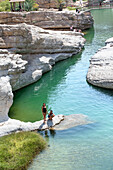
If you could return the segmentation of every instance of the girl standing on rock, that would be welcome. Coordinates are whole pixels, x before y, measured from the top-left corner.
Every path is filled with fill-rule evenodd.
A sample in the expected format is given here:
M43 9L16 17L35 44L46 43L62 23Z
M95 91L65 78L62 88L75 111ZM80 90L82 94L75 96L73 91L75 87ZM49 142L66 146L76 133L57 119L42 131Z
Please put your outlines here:
M46 105L47 104L43 103L42 110L43 117L44 119L44 124L46 120L47 108L46 110Z

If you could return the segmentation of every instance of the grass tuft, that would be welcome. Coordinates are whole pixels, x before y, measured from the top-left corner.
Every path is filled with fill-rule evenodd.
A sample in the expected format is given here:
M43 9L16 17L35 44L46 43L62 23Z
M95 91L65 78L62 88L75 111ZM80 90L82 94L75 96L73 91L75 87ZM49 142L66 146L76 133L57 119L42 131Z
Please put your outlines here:
M14 169L12 170L23 169L27 169L28 164L30 163L36 154L40 152L46 147L46 143L42 136L34 132L21 132L17 133L14 133L7 136L1 137L0 140L0 169L5 169L9 170Z

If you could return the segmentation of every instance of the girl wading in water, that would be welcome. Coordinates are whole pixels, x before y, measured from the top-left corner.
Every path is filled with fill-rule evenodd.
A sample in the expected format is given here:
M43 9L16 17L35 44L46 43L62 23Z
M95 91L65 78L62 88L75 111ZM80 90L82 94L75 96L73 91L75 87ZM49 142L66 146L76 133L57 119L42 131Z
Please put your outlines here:
M42 108L42 112L44 119L44 124L46 120L47 109L46 108L46 104L44 102Z

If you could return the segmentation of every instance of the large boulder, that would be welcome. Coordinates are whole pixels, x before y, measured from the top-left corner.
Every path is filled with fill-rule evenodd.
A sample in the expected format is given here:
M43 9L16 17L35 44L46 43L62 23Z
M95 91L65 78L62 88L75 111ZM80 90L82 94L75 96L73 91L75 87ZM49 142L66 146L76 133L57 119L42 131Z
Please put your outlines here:
M9 78L8 76L6 77L1 77L0 80L0 122L3 122L8 120L9 119L8 114L9 109L11 106L13 102L13 95L11 86L9 82Z
M93 85L100 87L109 89L113 89L113 38L108 39L105 43L107 45L101 49L91 58L90 63L90 64L87 75L87 81Z

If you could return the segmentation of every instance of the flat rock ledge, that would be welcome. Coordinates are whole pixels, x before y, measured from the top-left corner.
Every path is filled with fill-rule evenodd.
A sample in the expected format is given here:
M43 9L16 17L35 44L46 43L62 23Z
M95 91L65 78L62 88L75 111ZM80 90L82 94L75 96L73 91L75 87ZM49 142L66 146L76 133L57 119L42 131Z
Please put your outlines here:
M79 114L70 114L72 115L64 116L64 120L61 122L60 123L60 124L55 126L53 129L56 130L64 130L77 126L84 125L92 123L88 118L88 116L87 115Z
M13 133L13 132L26 131L42 130L51 129L51 128L55 130L63 130L71 128L76 126L88 124L93 122L89 121L87 116L82 114L72 114L67 116L61 115L56 115L52 120L52 121L47 119L47 120L44 125L43 120L34 122L35 123L27 122L23 122L18 120L12 119L9 118L7 121L0 123L0 137L6 135Z
M111 38L107 40L106 40L105 44L106 46L102 48L91 58L90 63L90 64L87 75L87 81L91 84L95 86L96 86L109 89L113 89L113 37Z
M50 129L48 128L53 127L61 122L64 118L64 116L62 115L57 115L59 116L55 116L52 121L47 119L46 123L44 125L43 120L34 122L35 123L27 122L23 122L15 119L11 119L9 118L8 120L1 123L0 124L0 137L6 135L10 134L14 132L23 131L28 131L41 130Z

